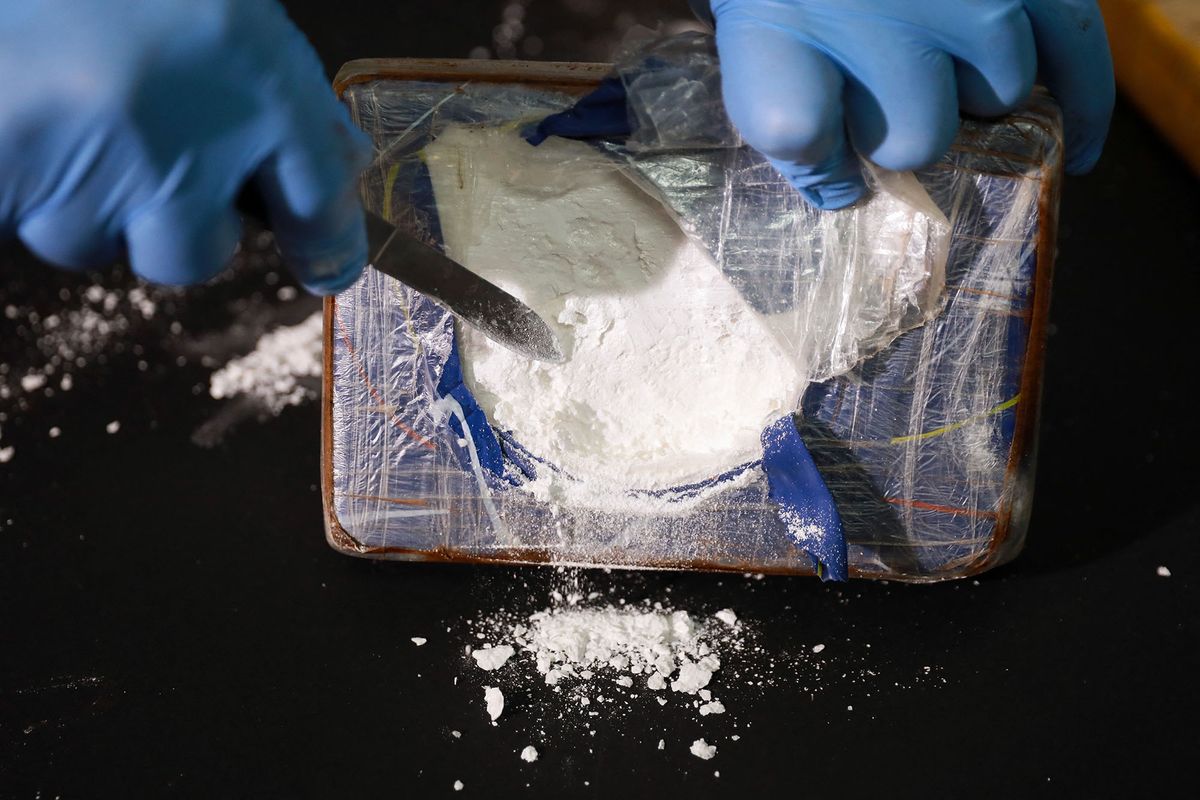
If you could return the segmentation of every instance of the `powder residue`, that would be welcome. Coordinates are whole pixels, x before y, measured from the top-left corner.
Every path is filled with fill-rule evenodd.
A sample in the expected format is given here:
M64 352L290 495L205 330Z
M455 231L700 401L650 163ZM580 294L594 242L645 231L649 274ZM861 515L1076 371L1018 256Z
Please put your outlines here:
M250 354L232 360L210 377L210 395L215 399L245 396L259 403L272 413L277 414L287 407L300 404L316 396L318 378L322 375L322 341L323 321L322 312L316 312L297 325L279 328L263 336Z
M715 745L707 744L704 738L699 738L692 743L689 749L693 755L704 760L710 760L715 756L717 749Z
M520 756L522 760L528 763L534 763L538 758L539 754L535 747L531 746L526 746L521 752Z
M675 691L694 693L708 683L721 664L707 640L705 628L695 623L687 612L607 606L599 608L568 607L536 612L530 616L528 628L514 632L514 640L521 649L532 655L538 672L545 676L545 683L553 686L565 678L591 679L597 670L607 668L619 673L622 686L633 686L635 679L651 689L660 689L674 676L671 686Z

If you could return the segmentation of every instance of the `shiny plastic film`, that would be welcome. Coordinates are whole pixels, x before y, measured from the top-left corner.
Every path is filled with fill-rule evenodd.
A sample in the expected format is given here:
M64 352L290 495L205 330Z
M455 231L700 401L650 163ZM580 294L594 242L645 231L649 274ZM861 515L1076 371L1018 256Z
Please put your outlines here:
M940 163L913 176L870 170L871 198L844 212L815 211L758 155L742 144L721 111L718 69L705 36L638 44L617 66L396 60L351 63L339 75L338 87L355 120L374 140L378 157L362 181L366 205L507 289L504 269L538 247L539 219L605 202L614 243L651 239L660 215L663 238L694 260L705 303L763 340L753 353L763 384L777 384L785 402L764 418L762 446L734 442L727 457L677 465L667 482L645 480L614 432L610 464L532 446L546 417L544 398L522 393L524 408L492 395L481 337L440 305L375 270L326 305L324 491L330 542L343 552L382 558L711 569L809 574L835 568L805 537L820 512L797 526L777 501L781 481L767 471L793 451L770 446L771 430L787 432L831 505L850 576L932 581L972 574L1009 559L1020 549L1027 523L1061 151L1058 112L1043 94L1003 122L966 122L954 147ZM538 310L582 359L585 314L550 288ZM589 242L570 244L600 266L588 292L620 304L626 276L605 283L605 251ZM679 396L671 415L696 415L693 427L720 431L702 398ZM586 103L607 80L625 115L586 117ZM592 467L606 478L628 474L626 492L580 492ZM647 260L641 271L649 291L668 292L674 277ZM568 136L545 131L545 121L558 118L575 127ZM681 359L706 352L680 344ZM539 381L551 367L530 368Z

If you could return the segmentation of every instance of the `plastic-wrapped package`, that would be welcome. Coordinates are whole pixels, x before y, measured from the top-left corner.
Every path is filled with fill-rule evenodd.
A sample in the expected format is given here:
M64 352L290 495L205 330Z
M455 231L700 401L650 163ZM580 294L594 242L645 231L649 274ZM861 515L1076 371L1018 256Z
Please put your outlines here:
M701 244L810 380L794 424L839 517L853 575L924 580L970 574L1007 559L1018 550L1024 533L1052 245L1060 146L1057 113L1045 97L998 124L967 123L951 154L918 177L880 177L885 189L855 211L813 212L726 128L701 121L719 105L719 95L662 106L688 109L690 119L665 119L637 97L669 97L674 53L623 73L634 115L631 138L597 138L589 165L619 169L667 207L681 228ZM645 503L603 507L548 503L512 485L528 455L503 431L493 431L460 377L454 321L441 307L370 269L358 284L327 304L324 490L330 541L342 551L374 557L567 563L811 573L816 555L781 518L761 462L739 465L739 480L678 487ZM343 69L337 84L355 119L374 139L380 155L363 182L367 205L439 244L442 230L426 156L441 132L466 125L520 129L570 107L599 84L609 69L598 65L390 61L356 62Z

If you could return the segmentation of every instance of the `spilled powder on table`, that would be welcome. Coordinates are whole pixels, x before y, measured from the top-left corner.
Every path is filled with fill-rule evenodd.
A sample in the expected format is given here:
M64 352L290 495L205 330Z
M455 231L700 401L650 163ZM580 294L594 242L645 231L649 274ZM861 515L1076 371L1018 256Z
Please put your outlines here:
M846 641L835 648L799 636L784 652L766 649L758 642L757 625L742 619L734 608L693 609L671 602L669 586L662 600L629 597L622 592L622 584L585 570L559 566L547 603L525 595L467 622L460 632L471 641L463 647L467 679L487 680L483 706L494 725L539 738L539 764L543 755L591 753L596 734L616 722L620 737L644 735L648 749L673 750L668 738L658 738L669 729L686 731L689 752L703 761L718 757L722 742L735 743L752 733L752 721L739 716L746 700L760 701L767 690L780 690L813 696L831 690L848 700L868 699L876 694L947 682L935 667L927 666L905 675L871 657L870 643ZM761 576L747 573L748 591ZM846 603L842 588L828 590ZM503 704L493 695L503 687ZM591 574L601 579L588 585ZM850 714L855 707L840 705Z
M279 414L284 408L301 404L316 397L323 367L322 358L323 316L317 311L298 325L278 328L262 337L252 352L229 362L210 376L209 394L215 399L245 397L261 405L273 414Z

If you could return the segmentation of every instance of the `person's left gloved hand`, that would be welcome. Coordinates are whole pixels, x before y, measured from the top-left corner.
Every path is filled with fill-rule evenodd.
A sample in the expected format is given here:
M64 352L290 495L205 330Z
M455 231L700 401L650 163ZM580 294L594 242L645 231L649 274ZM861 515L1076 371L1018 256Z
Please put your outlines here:
M369 144L331 92L316 54L275 0L33 0L0 5L0 238L15 235L44 260L67 267L98 266L126 254L135 273L153 281L178 285L203 281L222 269L236 249L242 225L234 204L244 187L262 195L282 253L304 286L317 293L336 293L357 278L367 261L365 227L356 192L356 177L370 155Z
M887 169L904 170L925 166L942 157L956 134L960 112L985 117L999 116L1013 109L1028 97L1036 75L1045 83L1063 109L1068 173L1087 172L1100 156L1115 98L1112 65L1102 19L1095 0L690 0L695 11L715 23L728 114L747 142L765 154L811 203L822 208L839 208L855 202L865 191L855 151Z

